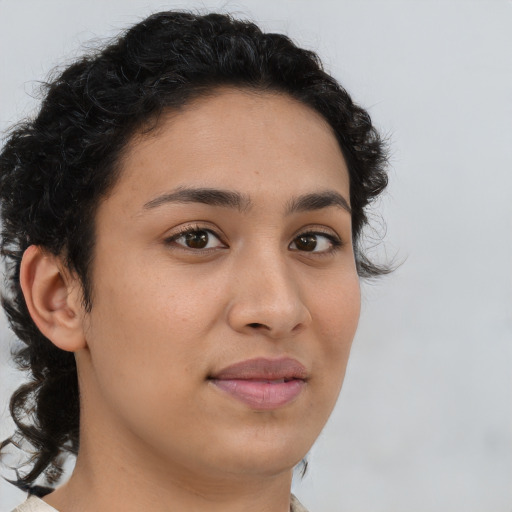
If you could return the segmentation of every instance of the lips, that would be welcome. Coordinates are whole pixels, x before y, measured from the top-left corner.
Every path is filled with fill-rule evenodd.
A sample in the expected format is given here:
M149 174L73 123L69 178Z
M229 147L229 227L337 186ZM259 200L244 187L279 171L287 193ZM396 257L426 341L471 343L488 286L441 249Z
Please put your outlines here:
M291 358L271 359L257 358L237 363L225 368L214 374L209 379L217 388L254 409L265 410L275 409L287 405L295 400L303 390L308 376L306 368L296 360Z

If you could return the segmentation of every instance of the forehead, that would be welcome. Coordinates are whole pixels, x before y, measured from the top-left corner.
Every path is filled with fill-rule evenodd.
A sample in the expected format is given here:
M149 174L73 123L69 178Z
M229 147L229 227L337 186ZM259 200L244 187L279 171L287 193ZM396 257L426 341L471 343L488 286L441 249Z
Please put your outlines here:
M345 162L332 128L320 114L298 101L284 94L231 89L223 89L214 94L194 101L178 112L170 112L161 119L156 129L147 134L134 137L125 150L121 162L121 176L113 195L129 193L148 199L154 194L167 192L170 188L194 186L242 190L249 196L308 193L315 189L334 189L348 196L349 180Z

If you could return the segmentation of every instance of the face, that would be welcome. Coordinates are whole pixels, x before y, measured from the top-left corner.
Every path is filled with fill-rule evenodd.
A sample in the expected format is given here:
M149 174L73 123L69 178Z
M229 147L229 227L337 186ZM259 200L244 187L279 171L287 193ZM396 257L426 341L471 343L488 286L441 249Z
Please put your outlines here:
M85 422L100 424L103 436L122 443L125 452L151 453L165 466L180 472L239 475L272 474L290 470L306 454L328 419L339 393L359 315L360 295L352 245L348 174L344 159L330 127L318 114L285 95L227 90L197 101L179 113L170 115L153 134L132 140L121 163L121 175L111 194L100 204L96 220L96 242L92 276L94 305L83 321L87 348L77 354Z

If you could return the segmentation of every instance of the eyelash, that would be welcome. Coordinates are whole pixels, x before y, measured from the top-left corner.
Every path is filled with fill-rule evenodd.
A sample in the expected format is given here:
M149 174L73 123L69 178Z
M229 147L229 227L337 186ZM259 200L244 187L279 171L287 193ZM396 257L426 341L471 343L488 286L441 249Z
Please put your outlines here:
M304 251L297 248L292 250L303 253L309 254L313 254L316 256L321 256L328 255L332 254L341 248L343 244L340 238L332 234L321 231L310 230L299 233L295 236L290 244L296 243L297 240L302 237L312 236L317 237L323 237L328 240L330 246L327 250L319 251Z
M227 247L221 236L210 228L198 225L186 226L178 232L167 238L164 241L166 245L176 244L180 248L186 251L190 251L198 253L207 253L217 249L220 247L208 248L192 248L181 244L177 244L177 240L188 235L191 235L195 233L204 232L214 236L222 244ZM329 241L330 247L328 250L320 251L306 251L298 249L299 248L289 250L306 254L313 254L316 256L322 256L329 255L340 249L343 245L342 239L332 234L317 230L308 230L299 233L295 236L289 246L296 242L301 237L313 236L317 237L320 236L325 238Z
M221 236L213 231L212 229L198 225L192 226L187 226L181 229L176 233L165 239L164 242L167 245L175 244L179 239L188 235L201 232L205 232L213 236L219 240L222 244L226 245L223 241ZM176 244L180 248L187 251L200 252L210 252L212 248L207 249L196 249L179 244ZM214 250L217 248L213 248Z

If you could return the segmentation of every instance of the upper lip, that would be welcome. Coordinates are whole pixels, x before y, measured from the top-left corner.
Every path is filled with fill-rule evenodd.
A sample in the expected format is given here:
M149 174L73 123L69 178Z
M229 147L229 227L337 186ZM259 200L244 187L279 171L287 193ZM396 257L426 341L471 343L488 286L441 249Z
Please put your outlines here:
M295 379L306 380L308 373L304 365L292 358L285 357L277 359L256 358L239 362L222 369L210 376L211 379L222 380L274 380L285 379L290 380Z

